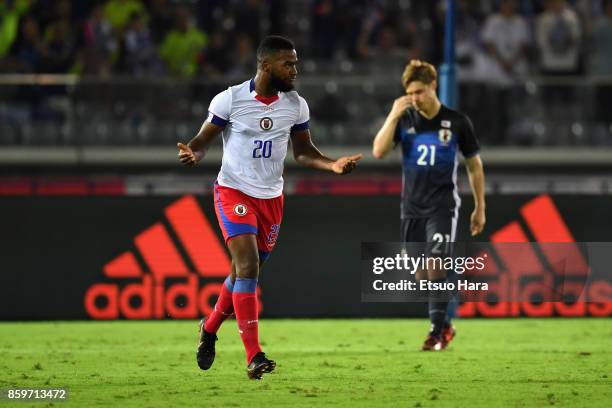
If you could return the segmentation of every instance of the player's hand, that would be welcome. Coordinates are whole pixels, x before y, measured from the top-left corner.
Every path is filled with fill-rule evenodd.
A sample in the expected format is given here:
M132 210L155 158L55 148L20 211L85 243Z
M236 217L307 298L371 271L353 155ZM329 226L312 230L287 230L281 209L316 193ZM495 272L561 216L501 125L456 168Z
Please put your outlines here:
M203 152L193 152L191 148L185 144L178 142L177 146L179 150L178 155L180 162L184 165L189 167L194 165L203 158L204 154Z
M398 98L394 101L390 115L395 119L399 119L405 114L406 110L412 106L412 103L410 97L406 95Z
M471 215L471 219L470 226L471 236L475 236L481 233L483 229L486 222L486 218L484 209L475 209Z
M357 154L357 155L342 157L338 159L332 164L331 168L334 173L339 174L346 174L351 172L355 168L357 163L363 156L362 154Z

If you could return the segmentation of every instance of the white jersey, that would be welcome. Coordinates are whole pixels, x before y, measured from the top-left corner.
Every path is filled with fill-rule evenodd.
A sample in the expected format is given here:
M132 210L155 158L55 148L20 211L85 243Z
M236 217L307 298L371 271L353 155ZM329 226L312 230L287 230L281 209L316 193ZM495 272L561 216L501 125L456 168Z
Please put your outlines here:
M309 109L305 100L294 91L283 93L268 98L257 96L253 79L231 87L215 96L211 102L207 121L225 127L222 134L223 142L223 152L222 165L217 180L220 185L236 189L250 196L258 198L273 198L281 195L283 188L283 169L291 131L309 129Z

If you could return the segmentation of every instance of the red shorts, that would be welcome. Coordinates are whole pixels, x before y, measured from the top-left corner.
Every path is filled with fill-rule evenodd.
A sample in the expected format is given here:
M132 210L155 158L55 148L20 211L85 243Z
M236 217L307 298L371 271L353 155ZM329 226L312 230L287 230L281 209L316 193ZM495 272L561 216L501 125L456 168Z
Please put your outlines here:
M276 243L282 219L284 199L283 195L270 199L260 199L249 196L236 189L220 186L215 181L214 190L214 202L217 219L226 243L233 237L245 234L255 234L259 252L260 260L266 260Z

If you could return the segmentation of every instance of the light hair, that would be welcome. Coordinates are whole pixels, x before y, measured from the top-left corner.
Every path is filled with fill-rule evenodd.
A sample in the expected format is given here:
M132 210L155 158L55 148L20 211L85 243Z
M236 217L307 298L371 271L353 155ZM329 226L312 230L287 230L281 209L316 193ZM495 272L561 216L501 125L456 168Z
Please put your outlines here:
M434 66L427 62L416 59L412 59L406 67L402 75L402 84L406 89L410 83L416 81L421 82L426 85L428 85L437 80L437 72Z

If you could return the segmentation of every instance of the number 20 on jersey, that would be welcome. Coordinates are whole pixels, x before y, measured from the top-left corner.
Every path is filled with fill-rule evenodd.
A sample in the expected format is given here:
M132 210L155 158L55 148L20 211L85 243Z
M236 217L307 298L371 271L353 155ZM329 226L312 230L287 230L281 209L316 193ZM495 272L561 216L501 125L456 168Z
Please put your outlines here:
M254 158L268 158L271 156L272 146L272 140L263 141L261 140L254 140L254 145L255 145L252 156Z

